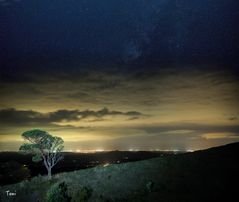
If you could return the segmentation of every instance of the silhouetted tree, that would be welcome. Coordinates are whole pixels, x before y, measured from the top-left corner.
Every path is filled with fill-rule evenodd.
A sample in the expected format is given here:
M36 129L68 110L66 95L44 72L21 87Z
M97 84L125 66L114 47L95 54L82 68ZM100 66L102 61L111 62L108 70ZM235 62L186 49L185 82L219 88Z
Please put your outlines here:
M23 133L22 136L25 140L29 141L31 143L24 143L24 144L20 146L19 150L25 152L29 153L33 153L35 155L31 158L33 162L39 162L43 160L45 166L48 172L48 178L51 179L51 170L63 157L61 152L62 152L64 147L63 144L64 143L63 139L59 137L53 136L46 132L38 129L33 129L35 130L30 130Z

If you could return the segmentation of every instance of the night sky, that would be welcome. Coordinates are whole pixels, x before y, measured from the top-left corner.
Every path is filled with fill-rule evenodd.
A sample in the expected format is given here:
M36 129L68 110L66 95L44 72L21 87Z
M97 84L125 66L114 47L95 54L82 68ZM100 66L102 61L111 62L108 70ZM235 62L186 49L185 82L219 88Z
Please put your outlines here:
M32 128L40 128L65 139L65 150L70 151L135 150L196 150L239 141L239 10L238 0L88 0L0 0L0 150L17 150L22 142L21 133Z

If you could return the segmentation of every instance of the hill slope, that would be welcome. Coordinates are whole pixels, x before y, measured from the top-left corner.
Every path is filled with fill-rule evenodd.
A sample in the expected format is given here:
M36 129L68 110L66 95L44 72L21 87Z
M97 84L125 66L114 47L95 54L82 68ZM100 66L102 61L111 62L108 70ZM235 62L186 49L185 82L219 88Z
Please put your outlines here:
M89 201L171 201L213 201L225 199L228 202L230 197L236 196L236 184L239 179L238 174L239 164L238 166L239 143L235 143L224 146L196 152L156 158L149 160L115 165L111 165L104 167L99 167L67 173L63 173L55 175L53 180L48 181L43 177L35 177L29 183L28 181L9 186L1 187L1 201L45 201L46 193L49 188L55 183L64 181L68 187L68 192L73 201L80 201L79 196L77 193L83 185L93 190ZM5 190L16 191L17 196L7 197Z

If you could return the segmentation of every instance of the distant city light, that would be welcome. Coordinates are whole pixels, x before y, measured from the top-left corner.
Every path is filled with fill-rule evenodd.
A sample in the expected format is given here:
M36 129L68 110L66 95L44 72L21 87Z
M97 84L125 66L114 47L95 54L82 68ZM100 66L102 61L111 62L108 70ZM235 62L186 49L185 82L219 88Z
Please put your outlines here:
M66 152L70 152L83 153L92 153L103 152L107 152L116 151L114 150L97 149L87 149L89 150L85 149L79 149L73 150L69 149L71 150L66 150ZM156 148L158 149L150 149L147 151L156 152L172 152L176 153L181 152L184 150L176 149L162 149ZM124 151L134 152L143 151L143 150L132 148L129 149ZM183 151L185 152L193 152L196 150L188 149L186 150ZM119 151L118 149L117 151Z
M102 166L105 167L106 167L110 165L109 163L106 163Z
M129 151L140 151L138 149L130 148Z
M77 149L75 150L66 150L69 152L85 153L93 153L98 152L111 151L109 150L100 149L92 150L94 149L90 150L87 150Z
M106 150L102 149L96 149L95 152L104 152Z

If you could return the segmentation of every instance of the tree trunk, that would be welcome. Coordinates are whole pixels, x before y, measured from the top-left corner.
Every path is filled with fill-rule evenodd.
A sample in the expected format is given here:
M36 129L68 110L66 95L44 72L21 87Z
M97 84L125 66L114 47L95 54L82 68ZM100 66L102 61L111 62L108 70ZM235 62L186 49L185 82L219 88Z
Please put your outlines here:
M51 171L51 167L49 167L48 169L47 167L48 173L48 179L51 179L52 176Z

